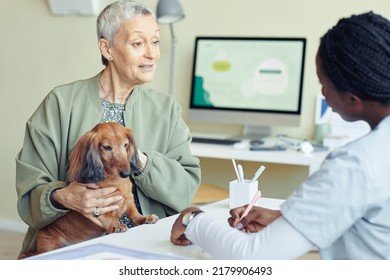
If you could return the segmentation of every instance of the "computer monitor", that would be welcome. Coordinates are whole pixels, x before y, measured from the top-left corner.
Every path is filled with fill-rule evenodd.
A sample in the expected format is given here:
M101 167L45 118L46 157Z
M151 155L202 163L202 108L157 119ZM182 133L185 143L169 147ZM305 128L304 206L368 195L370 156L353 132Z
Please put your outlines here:
M191 94L189 110L189 120L211 123L240 124L244 125L244 137L261 137L269 135L271 126L299 126L301 117L301 108L306 39L302 38L237 37L196 37L195 44L193 65Z

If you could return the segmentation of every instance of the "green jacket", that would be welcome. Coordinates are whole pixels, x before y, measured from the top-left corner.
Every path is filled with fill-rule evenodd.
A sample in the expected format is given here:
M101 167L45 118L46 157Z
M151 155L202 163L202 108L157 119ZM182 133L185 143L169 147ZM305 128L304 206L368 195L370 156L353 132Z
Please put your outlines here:
M52 191L67 186L67 166L69 155L79 138L101 121L102 109L98 93L99 82L98 75L92 78L56 87L50 92L27 122L23 146L16 158L16 188L18 196L17 206L20 217L28 224L29 228L24 241L23 250L35 245L34 241L38 230L64 215L68 211L55 208L51 203L49 198ZM181 107L168 95L154 90L145 86L136 86L127 102L125 110L125 126L132 128L138 148L147 155L148 161L142 173L135 178L140 205L144 214L155 214L162 218L176 213L191 205L192 200L200 182L200 168L198 158L192 156L189 146L191 137L189 129L181 117Z

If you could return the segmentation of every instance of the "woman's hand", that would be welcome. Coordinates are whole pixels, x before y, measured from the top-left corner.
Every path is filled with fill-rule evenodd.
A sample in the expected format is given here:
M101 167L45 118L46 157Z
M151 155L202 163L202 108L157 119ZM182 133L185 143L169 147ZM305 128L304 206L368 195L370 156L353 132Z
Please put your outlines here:
M180 215L177 218L172 227L171 231L171 235L170 239L173 244L178 245L186 246L191 244L191 241L190 241L186 238L185 233L186 228L182 225L182 221L183 217L186 213L191 212L199 211L200 209L196 207L191 207L182 211Z
M272 222L282 214L279 210L275 210L259 207L253 207L246 217L245 217L240 220L240 218L246 209L247 205L235 208L230 210L231 217L228 218L228 222L232 227L236 228L245 232L257 232Z
M115 187L111 187L101 188L97 185L92 183L90 184L83 184L73 181L67 187L53 191L52 198L56 203L61 205L65 208L79 212L99 226L102 226L101 222L94 215L95 209L100 214L102 214L116 210L120 207L115 203L124 198L120 195L111 195L118 189Z

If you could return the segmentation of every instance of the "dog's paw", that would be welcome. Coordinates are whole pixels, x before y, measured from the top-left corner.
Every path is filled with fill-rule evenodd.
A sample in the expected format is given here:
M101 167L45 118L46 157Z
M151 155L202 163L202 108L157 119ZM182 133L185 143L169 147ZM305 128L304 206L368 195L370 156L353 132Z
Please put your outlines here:
M112 227L110 231L110 233L118 233L127 231L128 229L127 225L123 224L118 224L120 225L114 226Z
M157 215L153 214L148 216L147 215L147 219L146 217L145 223L149 224L153 224L156 223L159 219L159 217Z

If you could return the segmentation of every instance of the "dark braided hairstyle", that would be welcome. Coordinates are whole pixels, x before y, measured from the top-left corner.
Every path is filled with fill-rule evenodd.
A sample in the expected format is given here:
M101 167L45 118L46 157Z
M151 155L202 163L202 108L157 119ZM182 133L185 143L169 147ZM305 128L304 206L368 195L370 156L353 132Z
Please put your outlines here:
M375 100L384 103L390 103L390 21L372 12L361 14L342 19L322 37L320 41L319 54L324 70L326 74L334 84L339 91L348 91L365 100Z

